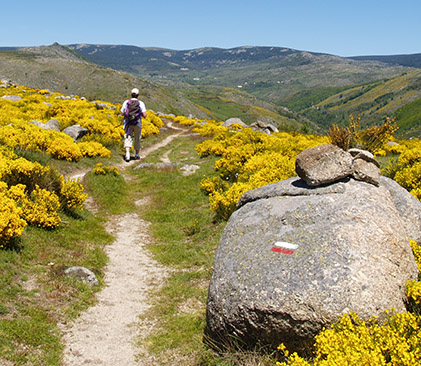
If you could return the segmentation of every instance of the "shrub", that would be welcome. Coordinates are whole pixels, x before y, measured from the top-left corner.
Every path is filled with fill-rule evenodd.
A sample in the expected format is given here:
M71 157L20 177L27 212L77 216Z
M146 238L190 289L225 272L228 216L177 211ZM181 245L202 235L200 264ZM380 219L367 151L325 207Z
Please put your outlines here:
M96 167L93 169L93 173L96 175L106 175L110 174L116 176L120 175L117 167L104 166L102 163L97 163Z
M83 210L83 204L86 199L88 195L84 193L84 189L83 185L76 180L70 179L66 179L61 175L61 187L60 192L61 206L63 209L71 211L77 209Z
M351 114L349 126L344 128L340 128L335 123L328 131L328 135L331 139L331 143L336 145L344 150L356 147L364 149L376 154L383 145L390 140L398 128L397 124L393 120L388 117L386 117L383 123L380 127L376 126L373 126L363 130L360 130L360 115L358 115L356 119Z
M87 157L94 157L98 156L102 157L107 158L111 156L111 151L104 147L101 143L93 141L88 141L86 142L81 142L77 144L80 150L82 156Z
M393 179L406 189L418 199L421 199L421 140L417 139L413 139L409 141L399 141L399 145L388 148L385 150L395 153L400 153L398 159L391 160L388 166L381 170L383 174Z
M16 196L23 196L19 193L23 193L24 186L14 187L9 190L6 183L0 181L0 248L6 247L10 241L12 239L21 235L26 225L26 221L22 217L23 213L21 208L15 199Z
M52 229L57 227L61 221L58 211L60 207L60 201L58 196L53 192L40 188L37 186L30 196L22 201L23 216L26 222L30 225L38 226L47 229Z

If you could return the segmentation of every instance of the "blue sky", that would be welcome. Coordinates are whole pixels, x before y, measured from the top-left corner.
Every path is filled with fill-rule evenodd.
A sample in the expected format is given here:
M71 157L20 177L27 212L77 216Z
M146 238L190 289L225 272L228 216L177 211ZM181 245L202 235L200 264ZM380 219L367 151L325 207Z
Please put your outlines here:
M341 56L406 54L421 53L421 0L216 0L151 0L147 1L133 0L129 2L110 0L73 0L63 1L21 0L17 2L5 0L0 6L0 46L30 46L49 45L55 42L62 44L82 43L103 44L122 44L149 47L153 46L181 50L204 47L229 48L248 45L257 46L276 46L316 52L330 53Z

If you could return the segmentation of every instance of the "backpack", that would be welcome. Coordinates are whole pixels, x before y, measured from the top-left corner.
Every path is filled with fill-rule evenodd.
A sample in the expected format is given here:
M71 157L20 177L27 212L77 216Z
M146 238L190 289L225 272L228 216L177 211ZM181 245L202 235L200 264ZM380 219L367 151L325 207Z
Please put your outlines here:
M129 125L134 125L139 121L141 114L140 106L140 102L137 100L129 100L127 104L127 106L124 115Z

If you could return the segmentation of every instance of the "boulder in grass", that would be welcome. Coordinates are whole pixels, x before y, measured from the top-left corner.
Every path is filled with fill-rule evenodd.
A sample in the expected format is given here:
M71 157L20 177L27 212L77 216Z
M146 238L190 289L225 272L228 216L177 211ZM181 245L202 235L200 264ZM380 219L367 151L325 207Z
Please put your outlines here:
M95 286L99 284L98 280L94 273L88 269L84 267L76 266L72 267L69 267L63 272L68 276L84 282L90 285L91 286Z

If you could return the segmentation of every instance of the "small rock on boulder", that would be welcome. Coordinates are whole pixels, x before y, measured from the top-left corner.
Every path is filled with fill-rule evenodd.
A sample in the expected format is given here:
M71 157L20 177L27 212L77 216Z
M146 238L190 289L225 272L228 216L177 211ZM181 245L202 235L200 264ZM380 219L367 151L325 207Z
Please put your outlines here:
M355 179L367 182L378 186L380 181L381 172L379 164L375 158L368 155L364 152L359 152L353 159L353 170L352 174Z
M353 173L353 159L351 154L334 145L327 144L308 149L299 154L296 159L296 173L310 186L318 186L334 182L347 177Z

